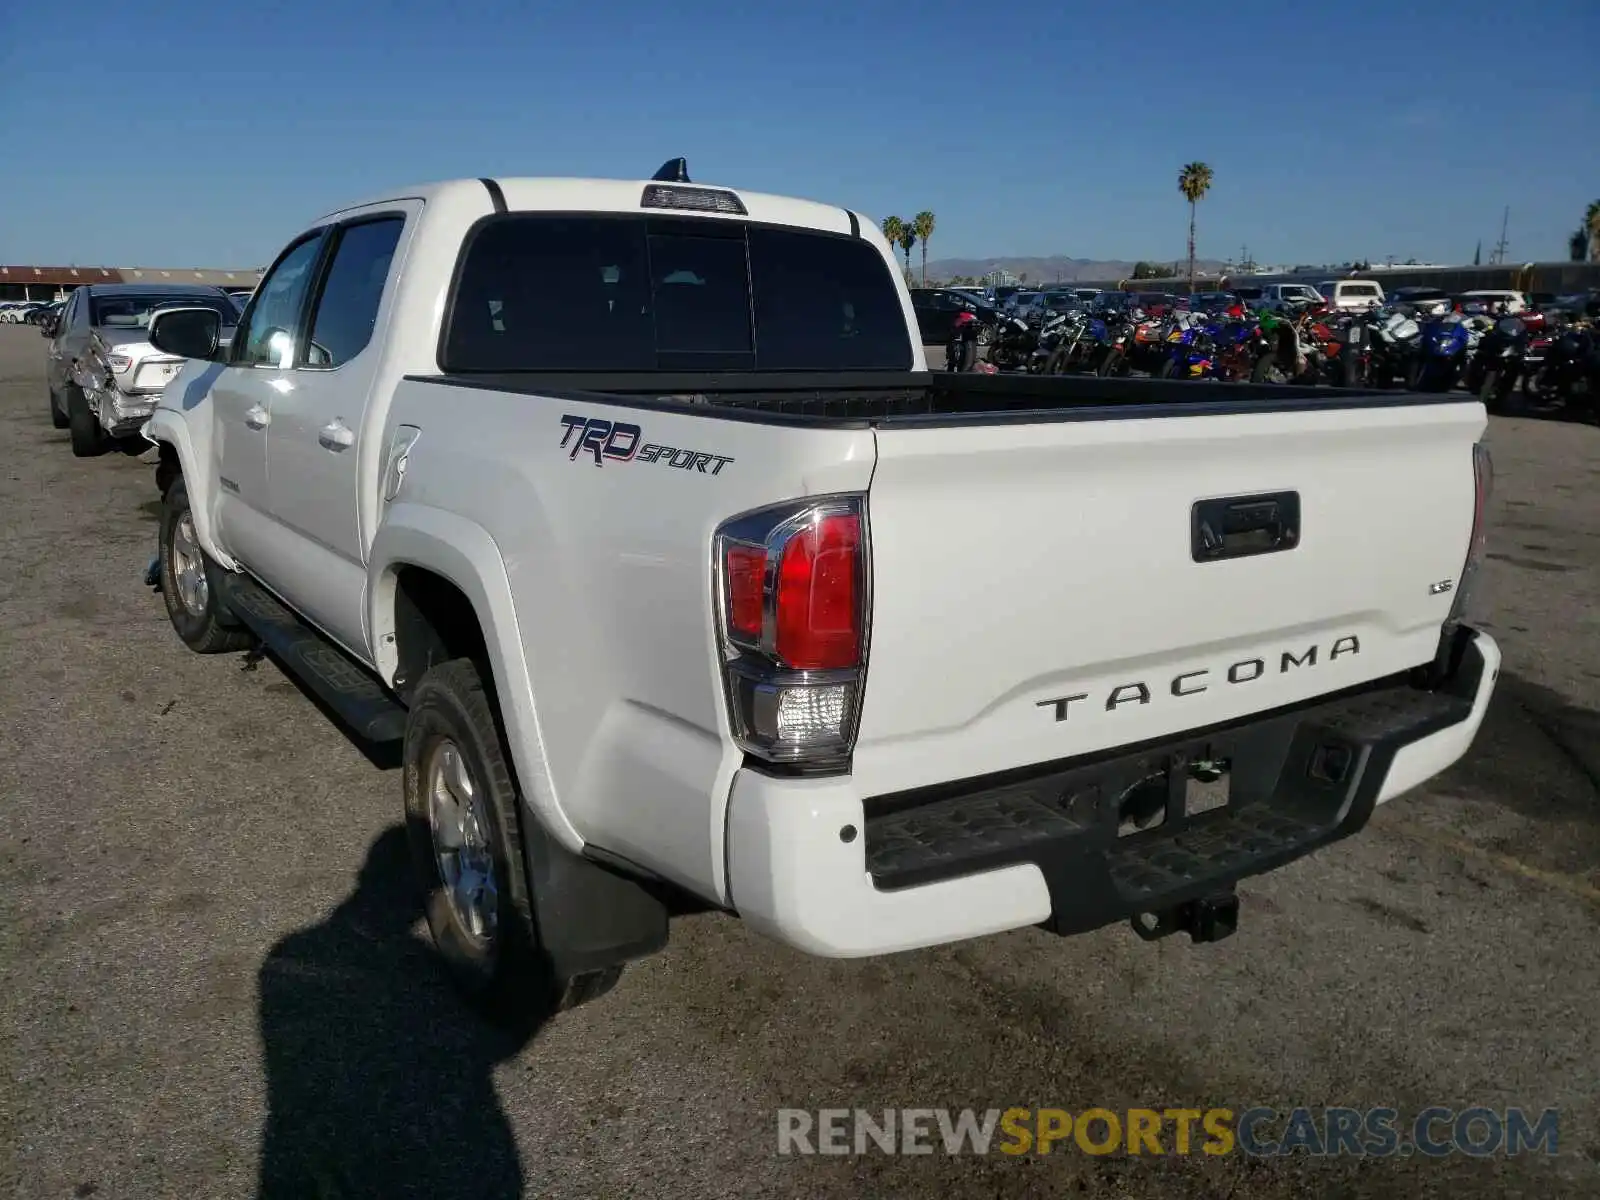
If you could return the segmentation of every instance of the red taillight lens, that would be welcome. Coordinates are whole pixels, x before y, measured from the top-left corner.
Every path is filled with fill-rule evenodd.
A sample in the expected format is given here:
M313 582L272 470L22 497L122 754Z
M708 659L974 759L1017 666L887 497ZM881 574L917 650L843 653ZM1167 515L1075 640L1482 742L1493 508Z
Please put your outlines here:
M860 646L859 596L857 580L860 543L860 518L856 514L826 516L790 537L778 569L775 648L778 658L790 668L811 670L844 669L858 665Z
M716 532L718 589L723 639L723 670L733 741L755 757L814 773L848 770L859 712L870 622L869 599L868 523L864 496L842 493L755 510L726 521Z
M763 628L766 552L763 547L735 544L727 546L725 564L728 599L728 626L731 635L742 640L756 641L761 637Z

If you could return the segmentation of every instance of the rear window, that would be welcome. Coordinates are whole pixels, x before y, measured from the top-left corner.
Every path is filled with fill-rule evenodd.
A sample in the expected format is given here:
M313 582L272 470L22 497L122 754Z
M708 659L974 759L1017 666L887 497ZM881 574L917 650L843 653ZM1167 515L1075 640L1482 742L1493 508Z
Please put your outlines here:
M185 293L115 294L91 297L91 324L111 328L148 328L151 315L159 308L175 306L211 308L218 312L224 325L235 325L240 313L220 292L214 295Z
M1345 283L1339 285L1341 296L1372 297L1378 294L1377 286L1371 284L1357 283Z
M578 215L510 214L491 218L479 227L463 251L441 355L442 369L461 372L713 370L907 370L912 362L910 338L895 283L879 253L862 239L719 220Z
M1263 295L1263 289L1259 287L1240 287L1235 289L1235 293L1240 299L1248 301L1261 299Z

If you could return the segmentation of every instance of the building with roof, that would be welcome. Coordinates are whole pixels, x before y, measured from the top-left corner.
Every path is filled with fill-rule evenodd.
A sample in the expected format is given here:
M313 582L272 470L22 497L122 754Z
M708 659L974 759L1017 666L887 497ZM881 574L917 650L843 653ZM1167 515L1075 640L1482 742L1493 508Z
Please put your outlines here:
M260 268L224 269L159 267L49 266L0 265L0 300L53 300L63 298L75 287L87 284L131 283L136 284L198 284L216 286L226 289L254 289L264 272Z

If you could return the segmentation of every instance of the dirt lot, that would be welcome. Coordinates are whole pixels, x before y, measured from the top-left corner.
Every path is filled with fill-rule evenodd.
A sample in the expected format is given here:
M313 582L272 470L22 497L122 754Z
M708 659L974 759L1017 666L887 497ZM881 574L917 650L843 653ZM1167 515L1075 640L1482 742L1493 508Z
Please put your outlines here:
M1035 931L871 962L817 962L763 941L723 914L682 918L667 952L630 970L614 993L523 1038L490 1034L461 1009L430 960L396 839L400 783L390 764L370 761L270 663L188 653L139 577L153 550L157 503L150 466L131 456L77 461L47 419L38 333L0 326L0 756L9 778L0 841L0 1192L13 1197L228 1197L254 1195L263 1158L310 1162L329 1196L981 1195L1550 1197L1600 1194L1600 517L1600 429L1548 422L1497 420L1490 435L1499 471L1484 610L1506 653L1499 693L1474 753L1435 785L1386 807L1363 835L1245 887L1241 931L1222 945L1144 944L1123 927L1068 941ZM1560 1108L1559 1156L1346 1159L1089 1156L1066 1143L1049 1156L795 1157L776 1154L778 1107L1291 1107L1303 1105Z

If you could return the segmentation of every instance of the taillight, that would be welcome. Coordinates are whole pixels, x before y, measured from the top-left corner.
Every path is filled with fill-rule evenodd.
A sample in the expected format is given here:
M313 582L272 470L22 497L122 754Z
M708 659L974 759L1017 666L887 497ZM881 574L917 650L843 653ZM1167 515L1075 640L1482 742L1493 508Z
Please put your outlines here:
M112 371L119 374L126 372L131 366L133 362L132 356L113 353L107 356L107 361Z
M748 753L768 761L819 771L847 769L855 734L869 621L868 558L864 504L858 495L815 499L745 514L724 524L716 534L716 581L725 678L733 737Z
M1475 505L1467 557L1446 624L1456 624L1463 618L1478 576L1485 549L1487 508L1492 494L1493 480L1493 465L1489 450L1481 441L1473 446L1473 461L1475 480Z

